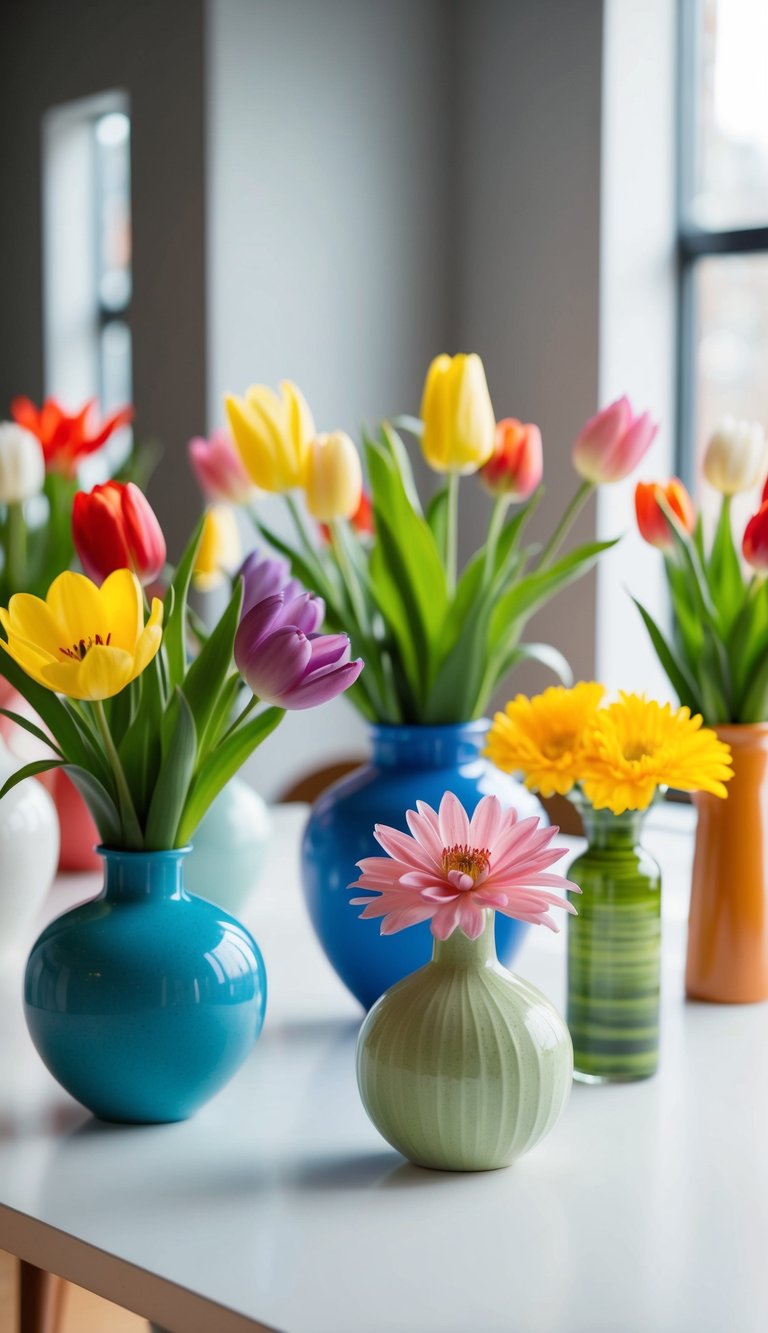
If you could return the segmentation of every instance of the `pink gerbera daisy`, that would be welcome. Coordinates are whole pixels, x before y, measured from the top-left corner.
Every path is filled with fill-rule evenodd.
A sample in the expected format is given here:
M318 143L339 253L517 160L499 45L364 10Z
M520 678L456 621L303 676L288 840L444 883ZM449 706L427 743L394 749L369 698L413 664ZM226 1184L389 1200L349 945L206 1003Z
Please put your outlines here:
M471 939L477 939L485 927L485 910L493 909L526 922L559 928L548 910L553 905L575 914L575 908L567 901L546 889L581 892L577 885L546 869L564 855L564 849L550 846L558 828L542 826L536 816L520 820L514 810L504 811L495 795L482 798L470 820L456 795L446 792L437 813L426 803L417 801L417 811L406 812L411 836L388 826L376 825L375 836L387 856L366 858L357 863L362 875L349 888L363 888L377 896L351 899L352 904L364 906L363 918L382 917L381 934L390 934L429 919L433 935L444 941L458 927Z

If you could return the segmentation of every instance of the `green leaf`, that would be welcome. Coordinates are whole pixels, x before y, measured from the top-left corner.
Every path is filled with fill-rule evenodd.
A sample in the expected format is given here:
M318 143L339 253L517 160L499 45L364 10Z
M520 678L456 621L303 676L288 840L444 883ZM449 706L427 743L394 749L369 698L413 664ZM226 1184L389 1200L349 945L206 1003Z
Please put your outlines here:
M194 720L196 733L202 746L211 719L215 713L221 692L233 667L233 644L239 621L243 595L243 581L238 577L230 602L197 657L188 669L184 682L184 695Z
M718 613L723 637L727 637L736 621L745 599L745 585L740 562L733 539L731 520L730 497L723 496L721 504L720 513L706 570L707 579L712 599Z
M27 778L35 777L52 769L66 767L62 760L49 759L31 762L13 773L8 777L0 790L0 800L21 782Z
M213 801L226 784L238 771L247 758L274 730L285 715L285 710L273 707L267 709L229 734L212 753L196 775L188 794L178 829L177 845L185 845L193 836L196 829Z
M499 598L491 621L489 647L492 651L502 643L511 626L515 625L523 617L527 618L557 592L587 572L596 562L601 553L613 547L617 543L616 539L607 541L595 541L577 548L542 572L529 574L519 579L509 591Z
M645 624L655 651L664 670L681 703L687 705L693 713L703 712L697 684L683 663L678 660L659 627L651 616L637 599L632 598Z
M0 708L0 714L4 715L44 744L46 748L53 749L64 760L63 754L51 737L28 718L8 709Z
M181 688L177 687L175 692L176 718L171 741L158 772L146 822L144 845L149 850L155 849L162 850L181 845L177 840L177 831L194 773L197 756L197 739L192 712Z
M540 643L518 644L511 652L503 664L503 668L499 673L499 678L520 661L531 661L536 662L550 670L558 679L563 686L570 687L573 683L573 673L570 665L564 654L551 645Z
M374 596L382 589L386 610L382 607L395 636L414 696L423 698L428 690L436 648L443 631L448 602L446 573L431 528L421 514L415 510L406 491L394 454L390 456L385 448L367 441L367 457L374 509L376 536L371 564L372 576L371 585ZM400 605L397 613L392 609L395 602Z
M189 588L205 520L204 515L198 523L183 554L165 599L165 620L163 636L163 647L168 669L169 685L171 689L183 682L186 671L186 611Z
M66 765L65 770L87 804L97 826L102 842L105 846L118 847L122 845L122 829L119 811L110 794L103 785L91 772L76 765Z
M448 512L448 487L443 487L435 493L429 503L426 515L428 523L433 533L438 550L444 552L446 548Z
M744 724L753 724L765 721L768 717L768 655L766 655L759 664L753 674L749 683L740 712L739 721Z

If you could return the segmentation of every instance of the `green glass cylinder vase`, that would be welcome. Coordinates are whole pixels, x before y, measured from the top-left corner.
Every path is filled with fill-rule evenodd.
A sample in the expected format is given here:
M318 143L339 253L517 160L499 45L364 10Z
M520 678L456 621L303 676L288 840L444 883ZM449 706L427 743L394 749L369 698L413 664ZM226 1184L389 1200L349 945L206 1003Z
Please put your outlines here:
M661 874L657 864L640 842L644 812L630 811L618 816L579 802L588 846L569 869L569 877L582 888L582 896L577 900L578 916L568 919L568 996L567 1019L574 1047L574 1078L591 1083L629 1081L652 1077L658 1066L661 917Z

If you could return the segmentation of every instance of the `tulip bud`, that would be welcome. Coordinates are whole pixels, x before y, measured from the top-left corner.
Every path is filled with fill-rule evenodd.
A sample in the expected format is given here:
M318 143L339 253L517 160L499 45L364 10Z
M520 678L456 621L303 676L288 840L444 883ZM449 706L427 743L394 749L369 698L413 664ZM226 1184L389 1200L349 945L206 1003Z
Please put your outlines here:
M216 587L227 577L231 577L238 570L242 555L240 537L236 519L232 510L227 505L212 505L206 511L202 534L193 569L193 583L198 590L207 591Z
M681 481L673 477L665 485L653 483L638 483L635 492L635 506L638 529L645 541L663 551L672 550L674 543L669 521L659 502L659 496L663 497L668 507L676 516L680 524L689 534L693 533L696 523L696 514L692 499Z
M725 416L721 421L710 439L704 456L703 469L707 481L725 497L750 489L757 484L765 469L766 463L766 445L764 432L760 423Z
M75 547L86 575L99 584L116 569L130 568L144 587L154 582L164 567L166 556L166 546L161 527L149 503L135 484L111 481L94 487L90 493L78 492L73 500L72 528Z
M227 394L225 403L229 424L236 445L249 476L258 487L268 492L282 492L303 485L307 454L310 442L316 434L312 415L299 389L288 380L280 383L280 396L264 385L251 386L243 398Z
M423 421L422 450L426 461L433 470L440 472L454 472L465 475L476 471L492 456L496 433L495 417L488 389L482 361L477 354L460 354L453 357L443 354L434 359L426 376L421 407L421 417Z
M246 504L255 494L257 489L252 482L229 434L223 430L216 430L209 439L197 437L189 441L188 448L189 459L198 482L207 500L214 502L227 502L237 505Z
M510 501L518 503L527 500L540 484L543 473L542 443L540 429L532 424L524 424L511 417L497 423L495 451L492 456L480 471L480 481L493 496L506 495Z
M45 465L42 447L35 435L23 427L11 422L0 423L0 502L7 504L21 503L42 491L45 478Z
M756 514L752 516L746 526L742 543L742 551L744 558L750 566L762 575L768 574L768 502L764 502Z
M362 471L359 453L350 437L341 430L328 434L319 435L310 444L307 459L305 481L307 507L311 515L320 521L327 522L339 518L351 518L356 512L360 504L362 493Z
M653 422L648 411L636 416L626 395L594 415L582 429L573 445L572 460L575 470L587 481L594 485L608 484L622 480L631 473L647 452L658 431L658 424Z

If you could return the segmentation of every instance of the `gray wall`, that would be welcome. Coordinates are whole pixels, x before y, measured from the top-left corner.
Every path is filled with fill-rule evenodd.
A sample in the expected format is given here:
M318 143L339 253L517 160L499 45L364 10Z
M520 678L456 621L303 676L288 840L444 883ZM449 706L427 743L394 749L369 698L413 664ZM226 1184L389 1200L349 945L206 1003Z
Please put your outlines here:
M547 536L577 484L568 456L576 431L597 406L599 310L602 0L524 0L467 0L459 6L456 37L459 139L453 165L457 218L453 343L483 355L497 417L511 415L540 425L544 442L546 498L532 528L535 536ZM566 653L578 678L594 672L595 582L593 575L551 602L531 623L526 638L553 643ZM553 679L532 667L514 674L513 689L540 688ZM576 529L576 538L589 539L595 533L594 501ZM482 530L483 516L479 500L465 518L474 538Z
M205 421L205 385L203 0L5 0L0 49L0 155L4 200L0 213L0 415L5 415L10 397L23 392L39 401L46 385L43 364L40 197L41 116L50 107L117 88L128 93L131 105L134 272L133 329L135 433L151 434L162 442L167 452L151 493L168 535L171 554L177 554L198 500L187 467L179 465L180 450Z

